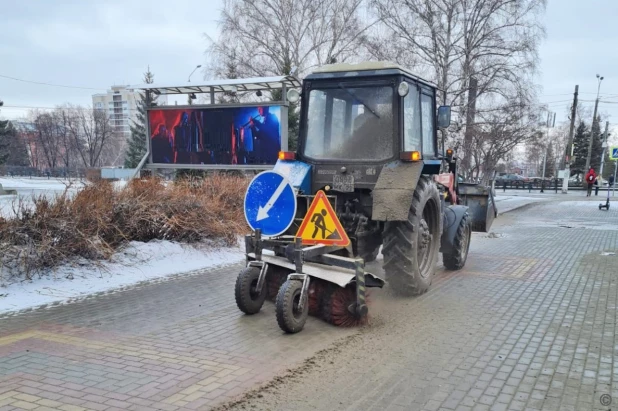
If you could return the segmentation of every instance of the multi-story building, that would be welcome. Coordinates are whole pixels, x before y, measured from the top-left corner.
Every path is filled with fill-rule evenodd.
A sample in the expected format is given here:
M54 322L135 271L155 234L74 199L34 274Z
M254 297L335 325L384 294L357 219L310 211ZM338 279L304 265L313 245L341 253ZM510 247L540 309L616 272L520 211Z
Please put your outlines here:
M118 154L112 165L118 165L123 163L123 154L127 146L131 133L130 128L132 121L136 121L138 112L137 105L141 97L139 93L131 90L126 86L115 85L106 93L94 94L92 97L94 109L105 110L109 116L112 126L114 127L118 137L117 142L114 147ZM166 105L167 101L167 96L157 96L156 100L158 105Z
M92 97L94 109L101 109L107 112L113 125L118 133L129 139L130 135L130 120L135 120L137 113L137 103L140 97L138 93L131 91L125 86L113 86L106 93L94 94Z

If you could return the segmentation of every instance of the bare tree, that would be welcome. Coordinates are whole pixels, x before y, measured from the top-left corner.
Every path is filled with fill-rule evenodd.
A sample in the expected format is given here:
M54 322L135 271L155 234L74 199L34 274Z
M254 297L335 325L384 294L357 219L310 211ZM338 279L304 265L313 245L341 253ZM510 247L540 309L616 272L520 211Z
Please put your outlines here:
M60 153L61 147L59 135L59 126L53 113L48 113L35 110L30 112L29 116L34 128L33 132L36 148L42 156L44 161L44 165L51 169L56 168L60 160Z
M52 113L52 117L56 124L59 148L60 148L59 153L62 164L67 169L75 165L76 148L70 133L70 123L72 119L70 115L70 106L57 107Z
M357 48L363 43L365 34L375 23L359 18L366 0L225 0L220 21L220 34L216 42L209 38L211 44L207 51L213 64L208 69L214 76L225 76L230 70L230 63L235 67L235 72L241 77L289 74L293 67L297 67L298 73L303 74L312 68L321 64L346 61L359 54Z
M478 124L477 131L474 135L471 143L470 168L470 177L478 178L487 183L497 169L499 161L505 159L519 145L534 143L539 144L538 119L527 107L504 107L502 109L486 113Z
M462 167L464 172L471 172L475 137L483 133L487 137L493 135L511 136L511 134L497 133L495 129L481 128L488 117L492 118L491 125L497 119L508 119L512 125L513 108L531 106L535 100L533 78L538 62L537 49L544 32L539 18L545 7L545 0L371 0L374 10L390 31L391 37L402 44L393 50L408 48L409 53L402 56L393 55L392 59L399 62L413 64L416 70L427 73L441 90L440 101L453 106L454 120L451 137L461 142L464 160ZM489 150L486 155L496 155Z
M78 107L71 107L70 114L69 128L73 143L85 167L95 167L100 166L101 156L105 149L114 139L114 130L107 114L104 110Z

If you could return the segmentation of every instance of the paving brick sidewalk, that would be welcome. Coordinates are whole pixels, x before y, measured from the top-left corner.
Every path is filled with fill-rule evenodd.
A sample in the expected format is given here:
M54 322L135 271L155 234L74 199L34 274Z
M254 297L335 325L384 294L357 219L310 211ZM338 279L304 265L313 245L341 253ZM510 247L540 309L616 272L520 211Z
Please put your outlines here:
M146 410L201 409L233 397L258 383L265 382L279 372L335 341L355 331L336 328L310 318L304 333L291 336L283 335L276 323L273 303L267 302L262 312L254 316L244 316L236 309L233 293L234 280L241 266L227 268L162 283L147 284L131 290L92 298L73 304L37 310L16 316L0 318L0 410L15 409L109 410L114 409Z

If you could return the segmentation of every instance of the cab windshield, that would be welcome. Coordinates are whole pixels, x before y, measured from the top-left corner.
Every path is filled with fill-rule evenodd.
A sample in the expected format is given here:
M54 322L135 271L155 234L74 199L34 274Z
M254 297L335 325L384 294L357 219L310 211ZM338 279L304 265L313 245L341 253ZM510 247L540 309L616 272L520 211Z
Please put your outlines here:
M305 156L314 159L328 159L378 161L390 159L393 155L393 88L389 86L377 86L373 85L348 87L343 82L329 87L312 89L309 95L306 136L303 151Z

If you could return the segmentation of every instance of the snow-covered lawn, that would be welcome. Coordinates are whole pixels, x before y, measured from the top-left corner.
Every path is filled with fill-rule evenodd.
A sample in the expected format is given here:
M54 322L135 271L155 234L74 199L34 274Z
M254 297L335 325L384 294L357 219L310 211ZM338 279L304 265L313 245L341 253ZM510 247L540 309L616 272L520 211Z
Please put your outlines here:
M92 262L86 260L68 263L51 270L40 277L37 273L32 281L27 281L20 277L11 277L0 268L0 315L46 304L56 304L97 293L110 291L133 285L139 282L163 278L179 274L193 274L198 270L235 263L244 260L244 247L224 247L216 245L184 245L169 241L152 241L147 243L131 242L116 253L111 261ZM69 195L77 192L86 185L78 180L70 180L22 177L18 178L1 177L0 182L5 189L15 189L19 194L0 196L0 217L10 218L15 216L14 210L18 200L30 205L33 196L43 196L52 199L69 188ZM115 189L121 189L126 185L125 181L113 182Z
M18 177L14 178L6 177L0 177L0 183L5 190L8 189L17 190L17 195L0 195L0 217L9 218L15 216L14 209L17 201L21 201L28 205L32 203L32 198L42 196L52 199L56 196L60 195L68 189L68 194L74 194L85 185L78 180L68 180L49 178L36 178Z
M66 179L50 178L50 179L39 177L30 178L26 177L17 177L13 178L9 177L0 177L0 183L4 188L17 189L20 194L26 194L30 191L40 191L38 190L63 192L67 187L76 188L83 187L84 184L78 179Z
M82 298L94 293L108 292L144 281L164 278L177 274L193 274L199 270L236 263L244 260L244 254L240 246L231 248L211 247L203 245L197 247L166 241L152 241L147 243L133 242L118 252L110 262L102 262L98 265L85 261L80 263L66 264L56 268L40 278L37 274L32 281L7 278L6 274L0 273L0 315L41 305L63 303L78 298Z
M39 177L30 179L26 177L11 178L7 177L0 177L0 183L4 189L12 189L17 190L17 195L0 195L0 217L9 218L15 216L14 208L18 200L28 205L32 205L32 197L44 196L51 199L67 191L70 196L76 193L87 184L77 179L56 179L52 178L48 179ZM127 181L123 180L119 180L112 183L116 190L120 190L126 186Z

